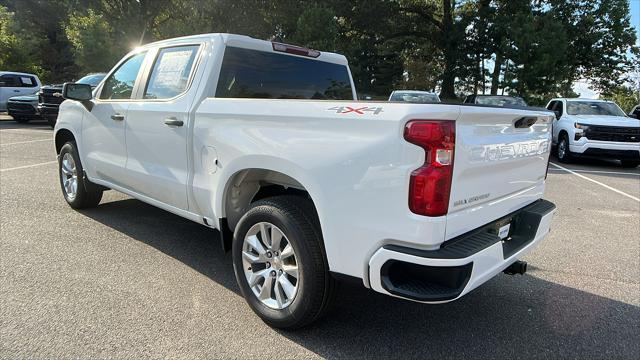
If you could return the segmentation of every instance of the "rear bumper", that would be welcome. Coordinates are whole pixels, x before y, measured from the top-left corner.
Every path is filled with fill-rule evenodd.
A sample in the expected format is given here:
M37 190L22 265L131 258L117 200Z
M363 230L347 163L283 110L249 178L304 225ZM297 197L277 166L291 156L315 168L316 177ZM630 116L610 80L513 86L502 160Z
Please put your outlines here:
M583 138L570 145L571 152L579 155L603 157L608 157L616 159L640 159L640 142L615 142L590 140Z
M548 234L555 209L555 204L545 200L539 200L507 216L511 224L510 237L504 242L498 236L490 232L497 221L489 224L445 242L440 249L431 251L421 250L394 245L385 245L373 254L369 263L369 274L371 288L379 292L394 296L427 303L440 303L454 300L466 294L499 273L535 247Z

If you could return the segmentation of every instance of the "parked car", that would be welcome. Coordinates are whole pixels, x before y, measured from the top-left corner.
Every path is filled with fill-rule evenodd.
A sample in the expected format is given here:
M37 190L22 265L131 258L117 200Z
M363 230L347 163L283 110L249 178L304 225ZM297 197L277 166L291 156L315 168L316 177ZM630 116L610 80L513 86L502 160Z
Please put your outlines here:
M55 126L60 104L64 100L62 96L62 84L43 86L39 94L38 112L46 119L50 126ZM86 75L75 83L87 84L94 88L100 83L107 73L95 73Z
M14 96L27 95L32 93L40 89L41 83L39 79L36 75L16 72L0 71L0 111L6 111L8 99Z
M526 107L527 105L525 101L520 97L501 95L470 95L465 97L464 104L478 104L482 105L503 106L507 105L510 106L521 106Z
M9 98L7 104L7 112L16 122L21 123L26 123L31 120L40 118L37 108L38 102L38 98L37 91L27 95L17 96Z
M629 116L638 119L640 119L640 105L637 105L630 111Z
M616 103L610 101L574 98L559 98L551 100L546 107L555 113L556 117L553 126L553 142L557 147L557 155L560 162L569 162L576 156L586 156L619 159L624 167L637 167L640 163L640 120L629 117L620 108Z
M419 104L358 101L345 56L230 34L208 34L171 39L142 46L125 56L94 91L86 84L65 84L60 112L54 132L62 194L72 208L96 207L106 189L116 190L221 232L222 248L231 250L237 283L249 306L270 326L293 329L315 321L331 304L336 277L353 278L380 293L426 303L441 303L458 299L499 273L525 273L526 263L518 261L547 235L555 206L543 199L553 114L528 110L437 104Z
M438 94L432 92L412 90L394 90L390 95L388 101L393 102L399 102L422 103L440 103L441 101Z

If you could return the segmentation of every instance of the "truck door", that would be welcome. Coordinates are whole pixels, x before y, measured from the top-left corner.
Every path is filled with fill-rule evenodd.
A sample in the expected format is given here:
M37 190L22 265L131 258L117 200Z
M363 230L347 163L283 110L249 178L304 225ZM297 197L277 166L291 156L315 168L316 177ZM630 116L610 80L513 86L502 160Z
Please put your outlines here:
M187 186L189 174L189 159L187 149L189 122L189 111L194 98L195 86L191 86L201 44L188 44L155 49L151 55L154 59L146 70L138 101L131 104L128 110L125 131L127 150L126 177L127 186L136 192L176 208L184 210L188 210L187 193Z
M90 177L107 181L122 186L126 162L126 149L124 128L127 121L128 109L131 104L138 85L142 66L147 52L141 52L126 59L110 74L98 92L90 113L83 119L81 153L85 155L82 161L85 169Z

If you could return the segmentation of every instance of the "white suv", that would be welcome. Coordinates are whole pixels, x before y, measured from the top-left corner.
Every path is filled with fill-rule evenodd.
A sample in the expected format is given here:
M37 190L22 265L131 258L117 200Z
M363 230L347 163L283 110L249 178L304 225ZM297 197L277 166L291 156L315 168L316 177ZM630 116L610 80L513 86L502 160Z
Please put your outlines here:
M553 123L553 142L557 147L557 155L560 162L570 162L574 156L578 155L611 158L621 160L623 167L637 167L640 163L640 120L627 116L616 103L604 100L556 98L551 100L546 107L556 114L556 119Z
M13 72L0 71L0 111L7 111L7 103L8 99L14 96L25 95L31 94L39 90L41 86L41 82L37 76L32 74Z

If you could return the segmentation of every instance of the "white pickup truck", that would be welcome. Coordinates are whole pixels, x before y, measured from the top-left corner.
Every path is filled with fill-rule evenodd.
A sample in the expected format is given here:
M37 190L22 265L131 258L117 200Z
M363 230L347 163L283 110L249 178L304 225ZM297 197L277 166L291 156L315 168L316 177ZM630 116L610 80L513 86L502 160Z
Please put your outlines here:
M559 98L551 100L546 107L557 115L553 123L553 144L557 144L557 155L560 162L570 162L577 156L601 157L620 160L623 167L633 168L640 165L640 120L627 115L616 103L610 101L578 98Z
M443 303L459 298L501 272L524 273L527 264L518 260L547 235L555 206L543 198L551 137L552 113L493 107L358 101L345 56L235 35L209 34L157 42L141 47L124 57L95 90L84 84L65 84L64 96L55 130L55 143L59 161L59 175L64 197L72 208L97 206L104 190L113 189L219 231L223 248L231 250L237 283L251 308L271 327L297 328L316 320L331 303L336 277L352 278L378 292L425 303Z

